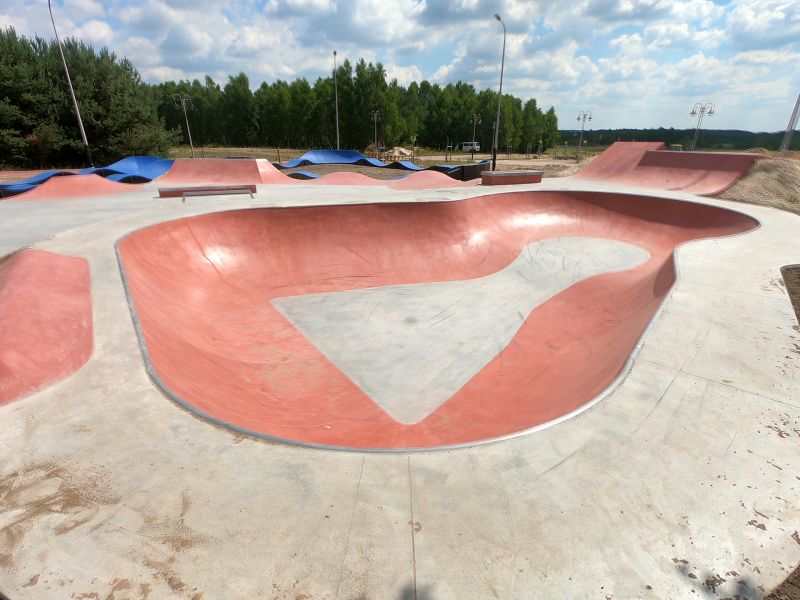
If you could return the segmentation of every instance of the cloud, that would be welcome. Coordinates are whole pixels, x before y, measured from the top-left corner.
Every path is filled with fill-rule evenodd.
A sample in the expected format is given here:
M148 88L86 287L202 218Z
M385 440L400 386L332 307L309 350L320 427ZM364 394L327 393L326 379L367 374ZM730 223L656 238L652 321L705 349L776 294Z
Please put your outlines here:
M568 126L579 109L593 110L595 126L687 126L687 113L694 101L713 100L721 108L714 119L715 126L742 126L743 121L761 129L781 129L799 89L800 7L799 0L733 0L727 4L706 0L573 0L569 3L533 0L240 0L227 3L205 0L54 0L54 14L60 31L130 58L147 81L201 77L206 73L223 84L229 76L244 70L255 89L263 81L304 77L312 81L330 75L334 47L340 60L383 62L388 76L404 84L425 78L443 84L462 80L480 89L497 87L503 30L492 14L501 14L508 30L503 89L524 99L535 97L542 107L553 105ZM53 37L46 3L0 0L0 26L14 26L20 34Z
M793 43L800 39L800 3L795 1L779 0L735 0L732 4L733 8L728 18L728 27L729 39L734 46L741 48L777 48L789 43Z
M387 80L397 79L398 83L403 86L407 86L414 81L420 82L423 78L420 70L416 65L402 66L390 63L385 65Z
M101 20L93 19L84 23L72 31L71 35L88 43L97 46L109 46L113 41L115 36L112 27L106 22Z

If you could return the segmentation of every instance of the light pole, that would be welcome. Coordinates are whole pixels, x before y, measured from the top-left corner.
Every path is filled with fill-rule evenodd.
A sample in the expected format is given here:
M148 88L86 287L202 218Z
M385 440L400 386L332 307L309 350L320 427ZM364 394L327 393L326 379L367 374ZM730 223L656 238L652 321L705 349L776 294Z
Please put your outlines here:
M592 114L591 111L581 110L578 116L577 121L581 122L581 128L580 139L578 145L578 151L576 155L579 161L580 158L580 150L582 146L582 140L584 132L585 123L587 120L591 122L592 118Z
M471 158L474 162L474 151L475 153L474 145L476 141L476 124L481 122L481 116L478 114L472 113L473 125L473 132L471 150L472 148L472 154L471 152L472 158Z
M374 123L374 142L375 152L378 153L377 136L377 122L380 117L380 112L374 109L371 113L371 117Z
M503 45L501 62L500 81L498 100L494 130L492 153L492 170L496 170L496 162L500 122L500 118L502 94L502 89L506 40L506 26L499 14L495 14L494 17L503 27Z
M714 105L710 102L705 103L696 103L689 114L692 116L697 116L698 118L693 138L689 150L694 151L698 140L700 128L704 117L706 115L710 116L714 114Z
M78 104L71 80L62 46L57 31L52 11L51 0L48 0L48 7L50 14L56 40L58 45L68 84L75 111L78 121L79 129L88 158L90 166L94 167L89 145L83 124Z
M336 149L339 150L340 148L339 119L338 102L338 94L337 77L336 70L337 72L336 61L337 51L333 49L334 69L333 73L334 77L335 99L335 108L336 130Z
M182 109L185 119L187 134L191 150L191 155L193 159L195 157L192 138L188 121L187 110L194 108L191 97L187 94L183 93L174 94L173 96L175 108Z

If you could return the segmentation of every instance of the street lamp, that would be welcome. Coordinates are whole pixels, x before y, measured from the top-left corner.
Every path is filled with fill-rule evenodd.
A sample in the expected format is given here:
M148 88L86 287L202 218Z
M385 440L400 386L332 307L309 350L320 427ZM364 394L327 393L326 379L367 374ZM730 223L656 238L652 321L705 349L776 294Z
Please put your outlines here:
M699 132L704 116L710 116L714 114L714 105L710 102L705 103L696 103L690 113L690 116L697 116L698 120L696 125L694 135L689 150L694 152L699 135Z
M476 137L476 124L481 122L481 115L473 113L472 115L473 125L473 132L471 148L472 152L472 159L474 162L474 157Z
M578 151L576 155L579 160L580 154L580 150L582 146L582 141L585 125L585 123L587 120L591 122L592 118L592 113L589 111L581 110L577 118L577 121L581 122L581 130L580 137L578 145Z
M333 49L334 69L333 73L334 77L335 99L335 107L336 129L336 149L339 150L340 148L339 119L338 102L338 92L337 79L336 70L337 72L336 61L337 51Z
M374 109L371 113L371 117L374 123L374 142L375 152L378 153L377 134L377 122L380 117L380 112Z
M503 44L501 64L499 93L494 131L492 153L492 170L496 170L496 162L500 122L500 118L502 94L502 88L504 65L504 61L506 41L506 26L499 14L495 14L494 17L503 27Z
M175 108L182 109L185 119L187 134L191 150L191 154L192 158L195 158L195 154L188 120L187 111L189 109L194 109L193 103L191 98L188 94L182 93L178 93L173 96Z
M62 46L58 35L52 11L51 0L48 0L48 6L55 35L56 40L58 45L68 84L76 115L78 120L79 129L88 158L90 166L94 167L90 149L80 113L79 107L71 80Z

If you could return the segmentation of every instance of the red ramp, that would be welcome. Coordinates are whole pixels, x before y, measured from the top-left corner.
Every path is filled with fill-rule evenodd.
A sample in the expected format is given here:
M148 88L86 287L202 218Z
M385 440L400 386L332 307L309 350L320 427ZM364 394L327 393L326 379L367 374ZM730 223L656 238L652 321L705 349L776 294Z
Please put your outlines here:
M667 151L665 144L658 142L616 142L573 177L578 179L602 181L675 191L680 191L707 196L713 196L722 193L744 176L760 155L744 153L682 152Z
M92 313L88 262L83 258L63 256L43 251L30 249L12 255L0 263L0 405L28 395L64 378L78 369L88 360L93 348Z
M113 195L127 193L143 188L141 184L128 184L116 182L94 174L86 175L74 175L53 177L31 190L11 197L5 201L16 201L62 199L76 199L93 196L104 195Z
M276 169L268 160L260 159L177 159L168 172L158 179L158 183L171 183L188 184L192 183L213 184L234 184L287 183L293 181Z
M758 225L752 218L716 207L633 195L580 192L518 192L443 203L381 204L241 210L190 217L155 225L130 234L118 242L118 253L150 374L168 395L187 409L217 423L266 438L314 446L377 450L416 449L467 444L513 435L560 420L592 404L625 370L631 354L674 282L674 247L692 239L740 233Z

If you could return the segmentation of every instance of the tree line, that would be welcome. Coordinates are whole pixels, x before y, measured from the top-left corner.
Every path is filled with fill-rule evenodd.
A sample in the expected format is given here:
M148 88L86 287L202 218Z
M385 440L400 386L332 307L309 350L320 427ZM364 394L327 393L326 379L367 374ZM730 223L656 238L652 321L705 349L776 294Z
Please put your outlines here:
M57 44L37 37L30 39L17 35L13 28L0 29L0 166L27 167L83 166L87 162ZM118 58L105 48L99 51L75 39L64 40L64 49L87 135L96 164L107 164L127 155L166 152L177 137L165 128L158 111L160 99L156 89L142 82L138 73L130 61Z
M188 118L195 144L249 147L336 148L335 95L338 91L340 147L362 150L377 138L386 147L411 144L440 149L466 141L478 141L486 151L491 145L498 93L489 89L480 91L463 82L441 86L425 81L402 86L394 79L388 80L384 65L344 60L333 75L310 82L304 79L263 83L253 92L245 72L231 76L223 86L207 75L203 81L172 81L152 85L145 83L132 63L104 48L98 51L77 39L65 39L63 46L95 164L108 164L124 156L139 154L165 154L173 145L187 141L183 114L174 101L177 94L187 94L191 100ZM81 166L87 162L56 41L19 36L13 28L0 29L0 166L21 167ZM554 108L542 111L534 98L525 102L510 94L503 94L499 146L517 151L551 147L558 142L558 122ZM378 112L377 122L372 119L373 110Z
M305 79L262 83L253 93L246 73L240 73L230 77L224 88L207 75L204 81L170 81L155 86L161 98L159 113L169 129L185 131L183 112L176 109L175 96L183 93L191 98L193 107L187 114L195 143L207 145L336 148L335 96L338 92L340 144L343 149L362 149L375 141L386 147L415 143L425 147L440 148L468 141L478 141L484 149L490 149L498 94L491 90L477 91L472 85L460 82L443 86L425 81L402 86L394 79L389 80L382 64L367 63L362 58L353 65L347 60L338 66L335 77L318 78L312 85ZM553 107L543 113L534 98L524 102L511 94L503 94L499 145L504 151L510 144L516 152L538 147L549 148L558 142L558 121ZM378 112L377 122L373 120L373 110Z

